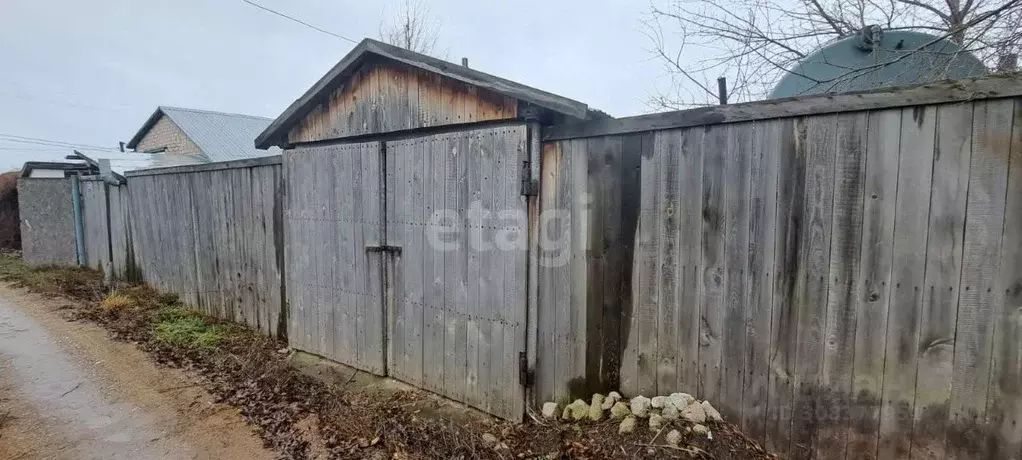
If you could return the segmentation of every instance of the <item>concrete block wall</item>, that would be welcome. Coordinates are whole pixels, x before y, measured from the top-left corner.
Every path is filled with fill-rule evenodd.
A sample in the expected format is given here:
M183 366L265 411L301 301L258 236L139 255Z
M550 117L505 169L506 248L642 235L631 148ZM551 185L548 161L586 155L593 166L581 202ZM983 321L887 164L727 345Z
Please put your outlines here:
M24 263L30 266L77 266L77 255L73 215L71 178L23 178L18 180L19 205Z

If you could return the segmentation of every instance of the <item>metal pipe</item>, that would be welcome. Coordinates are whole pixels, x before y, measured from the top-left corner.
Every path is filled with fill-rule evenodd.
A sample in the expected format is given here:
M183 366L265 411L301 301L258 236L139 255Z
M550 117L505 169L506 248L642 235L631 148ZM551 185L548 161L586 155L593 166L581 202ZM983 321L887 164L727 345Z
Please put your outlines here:
M82 209L80 179L78 175L72 175L72 196L73 216L75 231L77 258L77 265L82 266L87 265L87 257L84 239L84 229Z

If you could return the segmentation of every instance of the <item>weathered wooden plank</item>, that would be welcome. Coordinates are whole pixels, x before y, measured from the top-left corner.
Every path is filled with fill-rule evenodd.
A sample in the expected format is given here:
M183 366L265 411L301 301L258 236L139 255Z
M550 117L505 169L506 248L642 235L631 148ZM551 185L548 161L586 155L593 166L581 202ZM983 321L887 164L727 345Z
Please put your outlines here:
M423 387L423 342L424 310L424 289L423 280L424 254L428 249L423 238L424 208L424 171L424 145L431 140L416 140L410 147L406 161L411 167L408 190L410 196L408 214L403 218L405 222L406 242L404 246L410 249L407 260L402 250L402 262L407 278L403 284L408 290L407 295L411 316L406 324L410 325L406 342L406 354L408 355L410 382Z
M565 176L569 180L559 182L559 202L563 203L562 208L567 212L568 225L558 244L567 255L567 262L564 266L567 276L569 314L567 344L567 359L565 366L569 373L570 392L572 397L585 399L591 393L585 386L588 367L594 367L595 363L587 363L587 341L592 330L589 324L591 317L588 310L588 299L595 289L589 287L587 278L588 243L584 237L589 233L588 225L590 209L584 204L584 199L588 194L588 158L591 153L587 150L586 140L572 140L568 156L563 163ZM599 296L602 305L602 291Z
M679 138L679 165L676 173L679 177L680 202L678 212L680 227L678 258L681 268L678 272L678 307L677 311L678 331L678 391L696 393L700 386L699 360L701 320L700 304L703 273L702 267L703 167L703 143L704 129L689 129L658 133L657 136L673 136Z
M700 336L699 365L700 385L697 393L704 399L719 400L722 379L720 368L723 352L722 343L725 302L725 263L726 247L724 236L726 231L724 200L725 186L725 158L728 147L727 128L724 124L707 128L703 139L702 222L702 286L700 302Z
M406 140L386 143L386 167L387 183L386 216L387 224L386 235L387 245L403 247L408 245L407 237L402 219L408 214L406 210L409 201L407 180L410 166L408 162ZM393 311L389 313L391 325L388 330L388 347L390 351L388 374L399 380L408 381L407 370L409 366L406 353L409 311L403 288L406 266L403 250L401 255L384 254L385 260L389 260L391 264L389 284L393 287Z
M572 164L577 160L584 161L584 157L575 158L579 155L584 155L584 150L575 149L579 144L572 142L561 143L561 156L558 163L558 173L554 213L552 217L556 223L556 230L550 233L552 238L545 240L548 245L548 256L547 263L554 273L553 284L545 288L554 290L554 300L557 306L555 354L556 364L555 370L557 382L562 386L560 397L566 399L577 397L572 387L579 378L584 378L584 362L580 367L574 358L575 344L579 336L584 336L586 329L578 329L577 315L585 313L579 304L573 304L572 291L572 232L571 193L573 186ZM583 369L583 373L575 373L579 367Z
M457 219L454 225L458 232L457 243L459 248L447 254L445 258L445 277L448 283L445 287L445 295L453 311L449 312L446 344L451 344L445 367L445 393L454 399L465 401L468 396L466 382L468 371L467 331L468 301L467 279L471 274L467 273L467 253L463 251L467 243L463 217L467 209L468 197L468 183L465 176L468 151L468 138L452 135L451 139L452 143L448 152L446 188L448 207L456 212Z
M893 259L887 325L881 415L879 434L878 458L902 458L909 455L909 443L913 427L913 409L916 378L916 348L919 316L922 305L921 287L924 280L926 237L935 131L936 109L930 106L903 110L894 230Z
M517 357L513 335L514 319L520 307L512 306L514 291L507 288L508 268L514 268L504 261L509 257L513 257L512 253L503 250L496 244L500 222L497 215L508 206L506 198L506 182L509 178L504 167L504 161L517 161L518 154L508 142L514 138L514 127L501 130L492 130L489 142L490 150L490 158L484 164L489 162L489 174L484 174L482 182L492 184L486 202L486 213L483 221L485 250L489 259L491 278L490 288L492 292L487 293L487 297L492 303L491 327L492 331L491 365L489 379L492 386L492 394L490 400L491 413L498 414L507 417L511 414L516 384L510 372L511 364Z
M549 258L547 242L557 237L556 231L559 224L558 219L550 219L557 207L557 183L560 179L560 163L562 156L562 142L543 144L540 158L541 162L539 213L540 221L534 224L538 227L537 257L539 315L537 327L537 379L536 396L539 401L554 401L562 402L568 396L560 390L556 372L556 358L559 310L565 307L556 302L555 292L556 288L555 271L548 262Z
M797 281L797 337L793 415L792 420L792 443L789 450L789 458L811 458L818 439L819 415L816 410L820 396L826 328L826 306L829 289L827 274L830 262L835 171L836 116L811 117L795 123L799 131L798 140L805 143L797 146L804 149L806 164L805 198L803 213L805 225L801 241L801 259Z
M776 241L778 177L785 125L779 121L757 122L750 161L750 185L749 262L748 266L749 286L748 306L746 310L746 323L745 375L741 426L744 432L755 439L765 439L766 435L770 365L769 357L774 281L774 266Z
M1005 210L1005 196L1014 101L1006 99L977 102L974 107L972 145L960 291L954 350L947 444L947 458L987 458L982 433L986 424L986 410L992 355L992 344L998 308L1004 297L998 286L999 267Z
M519 354L527 352L527 281L536 282L528 279L527 228L529 224L527 218L527 198L521 194L520 175L521 158L528 158L528 145L527 126L521 124L513 131L513 135L506 138L506 151L501 155L504 174L504 207L501 212L513 217L514 230L506 231L506 236L497 235L497 242L511 241L502 252L504 261L505 277L504 308L508 309L510 324L505 329L505 345L504 382L510 389L506 417L513 421L520 421L525 413L525 388L519 380ZM533 316L531 321L538 320Z
M858 277L854 355L852 374L852 393L855 398L850 416L850 420L854 429L849 432L846 451L849 458L872 459L876 457L877 449L886 338L893 246L893 238L897 192L902 109L870 112L868 120L862 230Z
M746 342L747 336L746 314L749 292L748 266L749 262L750 194L751 158L756 127L752 123L728 125L728 145L724 162L724 206L725 282L724 319L722 333L721 394L718 400L727 402L720 404L720 410L728 419L740 422L742 418Z
M489 375L489 359L491 336L491 330L489 318L491 305L487 304L481 296L480 276L482 263L480 251L476 249L481 230L473 227L479 207L482 202L483 188L480 172L483 152L482 146L484 134L474 132L465 134L467 141L467 149L464 153L464 161L458 166L466 185L466 205L464 209L465 222L462 228L463 236L463 244L458 250L464 254L467 261L466 272L468 318L467 323L467 400L472 406L486 408L487 382L480 377ZM454 110L447 113L448 118L456 115Z
M911 453L914 458L943 458L948 405L951 388L951 376L961 269L962 247L971 154L972 103L937 106L936 136L931 189L926 262L922 307L920 318L914 413Z
M1004 291L1003 303L998 306L993 343L993 359L987 409L987 458L998 459L1013 459L1022 454L1022 391L1022 316L1022 239L1022 182L1022 102L1015 100L1014 115L1010 148L1009 166L1000 265L1000 282L996 289Z
M383 265L381 253L371 253L365 250L365 246L377 246L383 243L382 234L384 230L383 209L381 202L384 173L381 169L381 145L376 142L362 144L359 153L362 159L362 171L363 183L362 194L363 212L365 220L364 248L357 248L359 257L364 258L365 263L359 267L366 270L366 284L364 288L368 295L368 300L363 316L364 345L360 348L365 350L362 359L366 370L377 375L385 375L388 369L386 358L386 347L387 321L383 285Z
M819 441L816 448L818 458L844 459L850 425L849 415L851 407L851 381L856 323L858 264L860 259L864 184L868 121L866 112L838 115L837 122L831 245L828 279L830 283L826 310L825 342L821 383L822 387L816 409L824 426L819 429Z
M662 173L661 164L654 139L654 148L650 155L642 157L640 167L640 210L636 240L635 262L636 266L635 278L637 303L631 322L631 331L629 335L629 356L625 359L635 363L634 371L629 370L622 378L622 388L626 394L637 395L641 394L648 395L656 392L657 337L657 314L659 310L658 289L658 258L661 251L657 216L660 211L660 197L657 188Z
M706 107L687 110L613 119L603 119L580 123L558 125L544 130L544 141L631 133L637 132L779 118L818 115L845 112L894 108L1011 97L1022 95L1022 79L1008 74L903 87L893 87L865 92L817 95Z
M443 158L442 153L446 147L446 140L434 138L422 145L423 169L422 192L424 200L423 218L421 231L423 235L423 281L423 332L422 387L431 391L441 393L443 389L443 349L444 345L443 300L443 262L444 252L439 250L435 240L439 234L435 214L444 208L443 195Z
M620 139L602 137L574 142L578 146L576 155L581 156L571 172L572 220L573 225L584 224L586 232L579 234L572 228L572 238L580 241L584 235L587 239L572 244L572 276L584 278L578 280L582 286L572 284L573 294L583 293L586 314L585 349L584 353L586 393L600 391L600 378L601 362L605 348L604 335L604 307L607 301L605 296L610 288L603 276L607 262L605 244L614 230L605 210L616 205L609 192L612 181L607 164L620 153ZM579 202L581 197L588 197L590 207ZM595 286L587 290L584 286Z
M679 247L679 214L680 209L679 182L680 140L680 136L665 135L654 137L654 151L653 156L657 162L656 192L658 205L655 211L657 239L659 245L653 282L656 287L657 310L656 315L656 339L655 362L656 382L651 394L666 394L676 386L678 377L679 335L679 305L677 280Z

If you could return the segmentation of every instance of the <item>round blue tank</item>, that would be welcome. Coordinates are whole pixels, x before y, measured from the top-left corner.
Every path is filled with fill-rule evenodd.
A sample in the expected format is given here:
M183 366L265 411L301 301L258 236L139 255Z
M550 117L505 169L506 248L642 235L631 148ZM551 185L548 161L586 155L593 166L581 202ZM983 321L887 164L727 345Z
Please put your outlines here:
M948 40L913 31L884 31L877 26L868 26L854 36L837 40L809 55L786 74L777 84L769 96L770 99L827 93L863 91L889 86L920 84L934 81L979 76L988 72L980 60L970 53L962 51L958 45Z

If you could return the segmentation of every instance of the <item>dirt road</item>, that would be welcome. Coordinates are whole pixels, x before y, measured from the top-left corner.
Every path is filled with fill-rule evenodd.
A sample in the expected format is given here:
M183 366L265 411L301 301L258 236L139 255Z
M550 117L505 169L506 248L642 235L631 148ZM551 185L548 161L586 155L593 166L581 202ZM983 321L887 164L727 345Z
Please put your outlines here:
M43 298L0 283L0 459L270 459L274 457L232 407L214 403L210 395L201 389L197 379L179 370L158 367L143 353L130 344L114 341L96 325L66 321L60 314L65 301Z

